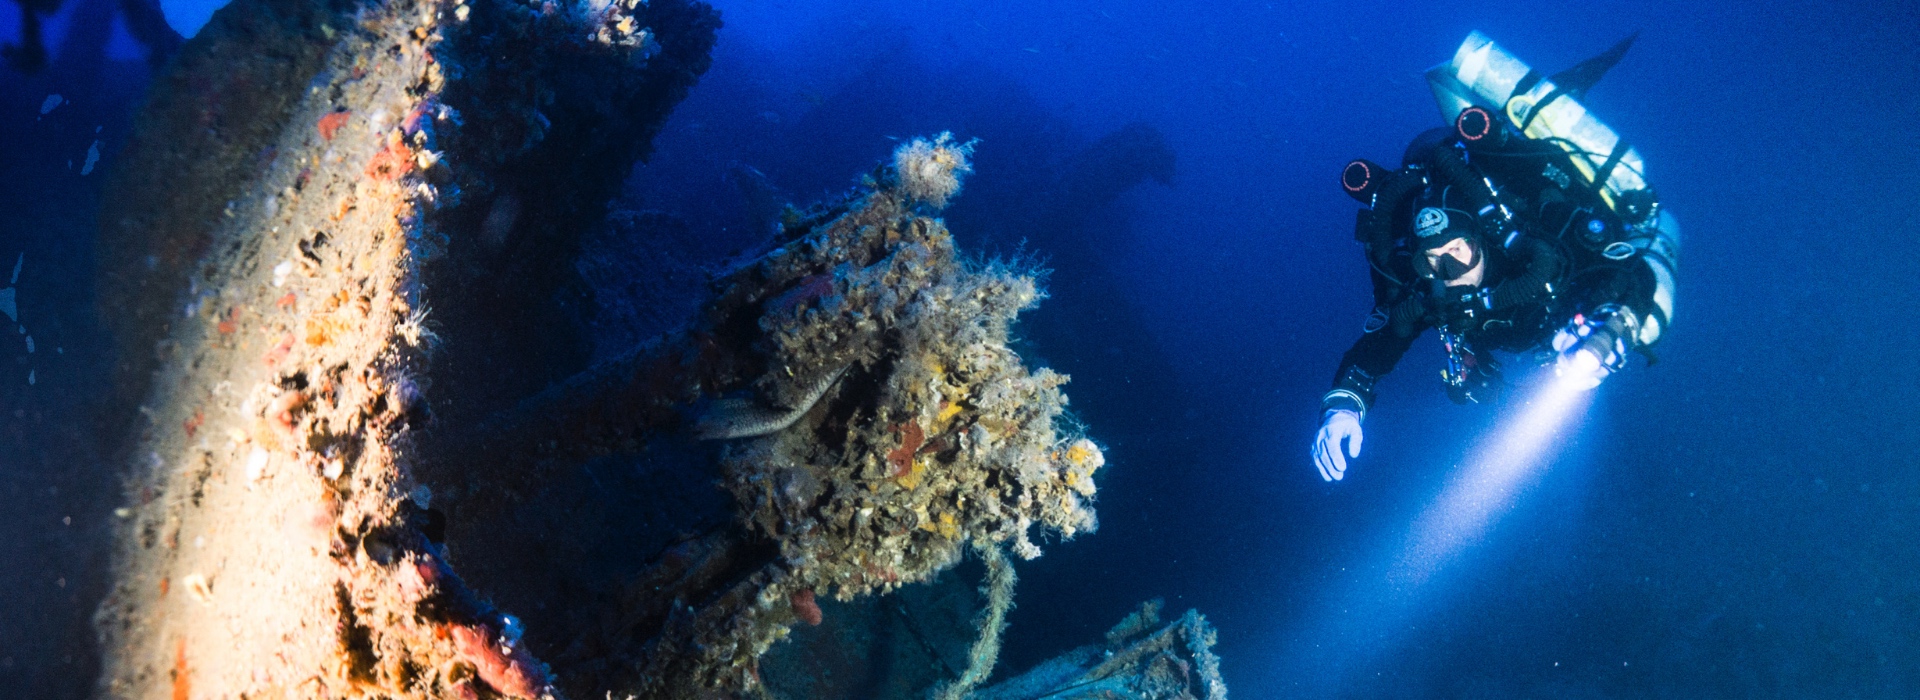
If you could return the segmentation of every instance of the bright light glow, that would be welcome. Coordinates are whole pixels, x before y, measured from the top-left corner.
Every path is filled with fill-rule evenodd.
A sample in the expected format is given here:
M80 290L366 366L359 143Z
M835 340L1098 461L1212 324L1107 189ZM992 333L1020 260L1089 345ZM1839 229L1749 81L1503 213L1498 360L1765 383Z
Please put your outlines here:
M1550 463L1572 417L1589 402L1591 384L1562 375L1554 381L1542 382L1528 402L1516 408L1496 430L1474 448L1468 460L1433 503L1414 521L1406 545L1390 573L1389 580L1401 593L1410 593L1466 548L1480 541L1498 516L1510 508L1517 493L1530 484L1544 466ZM1590 373L1583 377L1597 379Z
M1528 400L1508 403L1495 427L1475 443L1435 499L1419 512L1403 535L1381 550L1381 559L1356 565L1352 574L1340 573L1334 591L1316 606L1318 613L1304 622L1276 667L1285 668L1296 697L1338 697L1352 679L1348 673L1387 661L1424 616L1443 603L1441 575L1486 538L1494 525L1516 504L1519 494L1538 482L1548 465L1556 463L1560 447L1572 438L1594 393L1551 373L1539 372L1514 397Z
M1556 362L1555 372L1561 384L1576 391L1586 391L1597 387L1608 372L1597 355L1589 349L1584 348L1570 354L1562 354Z

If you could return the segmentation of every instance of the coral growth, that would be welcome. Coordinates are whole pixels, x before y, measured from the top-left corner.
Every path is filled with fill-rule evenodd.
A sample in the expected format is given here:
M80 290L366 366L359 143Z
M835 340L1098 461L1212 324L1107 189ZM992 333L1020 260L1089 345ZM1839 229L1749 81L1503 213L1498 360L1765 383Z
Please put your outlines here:
M344 127L350 116L350 111L335 111L327 114L319 119L317 123L317 129L323 140L331 141L340 128Z
M812 626L818 626L823 622L824 616L811 589L803 589L791 593L789 597L791 605L798 619Z
M368 162L364 172L369 179L391 182L409 173L414 167L414 153L406 144L398 131L390 132L386 145L375 153Z
M925 443L925 433L918 422L910 421L892 426L891 430L899 436L901 446L887 453L887 460L890 467L889 476L897 478L910 476L915 459Z
M671 435L728 440L719 450L720 479L737 508L737 523L670 550L622 588L613 628L583 623L569 631L581 669L604 687L646 699L757 691L759 657L795 624L816 619L808 598L827 594L844 601L928 580L973 549L992 561L1039 556L1035 535L1067 538L1096 529L1094 473L1105 463L1101 450L1066 417L1065 375L1026 365L1010 345L1010 324L1044 296L1031 263L964 258L928 205L957 191L968 148L945 137L909 143L900 159L918 174L884 168L846 199L787 215L770 250L719 275L712 298L691 328L642 344L625 355L570 378L470 432L449 438L444 473L459 475L467 518L507 517L541 492L543 480L572 464L672 443ZM961 688L987 677L1011 592L1011 567L993 566L995 607L984 622L976 663ZM479 472L493 476L482 486L471 477Z
M903 193L938 210L946 207L951 198L958 194L962 185L961 178L972 172L970 160L975 142L954 143L951 133L943 132L932 139L916 138L896 149L893 158L893 169Z
M755 382L759 393L776 399L806 391L811 378L850 362L856 366L829 410L812 412L795 428L760 440L730 445L723 459L736 497L743 505L775 503L780 474L801 467L826 486L812 517L792 523L777 509L755 510L750 521L779 542L796 584L831 591L842 599L919 580L957 561L965 543L1012 545L1024 558L1038 555L1027 534L1035 522L1069 537L1096 527L1085 499L1094 493L1091 473L1105 461L1091 441L1062 431L1065 377L1045 369L1028 370L1008 345L1008 328L1016 314L1042 298L1034 274L1013 263L963 261L941 222L913 214L915 178L901 174L898 187L876 190L736 275L734 285L752 279L758 288L800 286L823 271L833 271L836 290L806 314L766 314L759 321L773 369ZM910 143L901 152L960 148L947 137Z
M917 213L916 204L937 202L957 191L968 148L944 136L905 145L894 161L911 169L878 179L885 186L800 218L777 248L719 281L720 297L708 308L708 326L721 333L741 317L756 318L750 365L764 369L739 377L764 404L811 407L787 428L728 444L721 455L724 478L752 532L775 543L780 559L768 569L759 600L781 600L800 590L830 593L842 601L920 581L955 564L969 546L996 562L1003 546L1028 559L1040 554L1030 535L1035 525L1064 538L1095 529L1093 473L1105 462L1099 448L1064 422L1066 377L1043 368L1031 371L1009 346L1009 327L1017 314L1043 298L1034 269L1019 262L966 260L958 254L942 222ZM748 686L755 657L786 630L781 620L742 610L702 645L718 652L711 662ZM982 651L984 663L956 687L978 682L991 666L991 651ZM1011 567L992 567L1003 587L1011 592ZM997 640L1000 616L983 628L983 638ZM804 312L791 299L806 298Z
M550 691L550 682L544 665L533 659L523 645L498 642L496 633L485 625L465 625L455 624L446 626L460 660L473 666L479 679L497 692L511 697L526 698L537 698Z

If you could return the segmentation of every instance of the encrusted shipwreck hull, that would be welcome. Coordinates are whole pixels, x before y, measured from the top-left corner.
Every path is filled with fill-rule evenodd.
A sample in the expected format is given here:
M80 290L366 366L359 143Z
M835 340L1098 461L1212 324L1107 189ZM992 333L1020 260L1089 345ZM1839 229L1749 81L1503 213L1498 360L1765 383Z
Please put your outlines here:
M568 231L593 221L671 107L705 67L718 19L704 5L680 0L524 4L507 0L393 0L383 3L242 0L221 11L158 81L109 193L102 234L105 312L123 341L122 393L140 404L140 425L124 450L132 466L115 563L115 583L97 616L104 662L100 693L114 697L417 697L536 696L552 692L549 673L523 646L509 646L513 625L460 582L432 538L439 528L413 475L413 437L428 418L427 355L436 338L424 318L438 295L476 283L470 266L452 264L490 253L482 233L502 183L554 183L525 209L554 223L543 235L565 256Z
M820 597L862 600L935 577L972 552L987 564L974 643L931 691L964 698L989 678L1013 592L1012 558L1039 556L1036 541L1090 532L1101 451L1065 414L1064 375L1027 367L1010 347L1009 325L1043 296L1039 271L1026 263L964 257L936 214L959 190L971 149L944 136L910 141L843 200L788 214L764 251L718 274L699 321L590 368L572 314L576 248L668 112L705 68L718 19L694 1L397 0L376 4L238 0L182 51L149 99L102 216L107 272L102 293L126 350L122 376L127 401L140 403L112 589L97 615L105 664L99 691L109 697L767 697L759 660L796 625L821 623ZM1135 676L1159 689L1140 697L1221 697L1199 680L1171 692L1166 669L1211 656L1203 621L1139 642L1141 663L1085 671L1110 689ZM1161 654L1178 633L1191 655Z
M557 578L543 587L612 589L577 601L598 613L559 619L566 651L557 655L562 677L601 679L596 685L653 697L680 697L715 688L746 692L759 688L758 658L796 622L818 622L817 594L847 600L926 580L976 550L1004 583L994 586L975 669L956 683L961 691L985 678L1013 586L1003 547L1028 558L1040 554L1030 535L1036 527L1066 538L1093 529L1094 472L1104 463L1101 450L1064 421L1063 375L1028 369L1009 347L1009 324L1041 297L1035 271L1015 263L964 259L934 211L956 188L966 165L966 147L941 139L914 141L847 200L789 216L771 250L721 276L701 321L570 379L467 433L441 435L422 475L438 491L461 493L457 506L448 540L457 550L479 551L489 522L525 522L529 511L555 508L545 485L581 464L695 437L720 443L717 476L732 495L737 516L709 534L684 542L626 581L593 581L591 572ZM474 564L494 581L567 564L495 550Z

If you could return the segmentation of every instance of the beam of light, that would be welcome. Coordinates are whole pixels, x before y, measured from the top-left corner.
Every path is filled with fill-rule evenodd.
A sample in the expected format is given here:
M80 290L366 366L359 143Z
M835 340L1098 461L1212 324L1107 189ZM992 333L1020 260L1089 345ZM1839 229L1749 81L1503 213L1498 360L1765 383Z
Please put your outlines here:
M1431 505L1413 521L1405 547L1389 573L1389 581L1404 594L1413 591L1465 549L1482 540L1496 519L1513 505L1516 495L1533 481L1554 458L1572 419L1591 401L1592 375L1564 372L1541 383L1530 396L1473 449L1466 462Z
M1338 697L1358 678L1352 674L1390 659L1395 650L1421 634L1418 623L1441 604L1434 579L1485 538L1496 523L1558 458L1559 447L1570 440L1593 396L1594 376L1564 370L1539 373L1526 389L1525 400L1509 403L1492 429L1476 442L1439 494L1412 519L1403 535L1393 537L1378 559L1356 566L1354 574L1337 576L1336 588L1317 605L1318 613L1305 621L1278 662L1295 697Z

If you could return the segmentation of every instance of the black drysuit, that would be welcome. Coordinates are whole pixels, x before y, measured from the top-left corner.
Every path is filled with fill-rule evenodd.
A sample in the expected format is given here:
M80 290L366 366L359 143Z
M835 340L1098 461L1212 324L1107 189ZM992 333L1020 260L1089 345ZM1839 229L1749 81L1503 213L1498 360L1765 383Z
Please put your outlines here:
M1391 254L1371 258L1376 305L1363 334L1343 356L1322 409L1349 409L1363 414L1373 405L1375 381L1392 370L1417 337L1431 327L1457 332L1466 369L1497 386L1499 368L1489 352L1526 353L1549 349L1553 335L1576 315L1608 305L1624 306L1644 316L1653 309L1654 274L1637 259L1611 260L1592 247L1569 241L1568 224L1575 222L1567 193L1541 177L1537 160L1514 163L1494 163L1493 181L1501 188L1501 201L1514 211L1506 226L1519 232L1510 241L1478 239L1487 267L1482 286L1445 288L1414 273L1413 256L1424 254L1401 243ZM1396 231L1410 228L1410 206L1390 214ZM1476 178L1488 163L1484 161L1471 171ZM1446 142L1429 148L1450 148ZM1592 208L1578 210L1592 216Z

